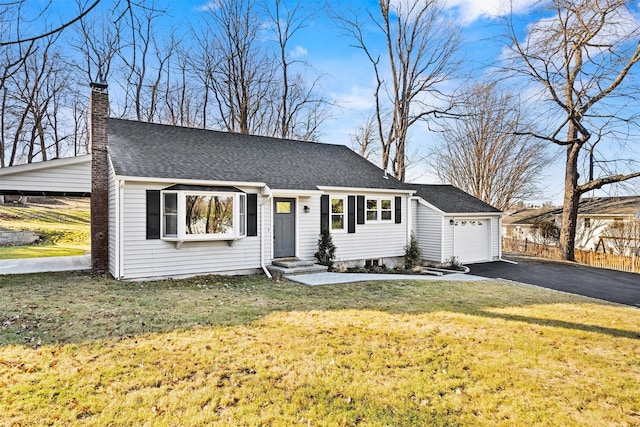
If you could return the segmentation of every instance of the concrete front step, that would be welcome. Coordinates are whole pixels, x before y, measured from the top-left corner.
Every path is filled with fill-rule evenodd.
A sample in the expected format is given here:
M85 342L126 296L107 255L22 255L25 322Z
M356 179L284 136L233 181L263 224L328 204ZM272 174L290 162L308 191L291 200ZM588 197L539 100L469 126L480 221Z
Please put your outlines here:
M310 267L315 265L313 261L302 260L295 258L285 258L281 259L275 259L272 261L272 265L284 268L292 269L304 267Z
M310 265L306 265L295 267L291 267L289 268L278 265L274 262L271 266L267 266L267 268L272 275L276 275L287 276L292 275L313 273L324 272L328 271L328 267L311 263Z

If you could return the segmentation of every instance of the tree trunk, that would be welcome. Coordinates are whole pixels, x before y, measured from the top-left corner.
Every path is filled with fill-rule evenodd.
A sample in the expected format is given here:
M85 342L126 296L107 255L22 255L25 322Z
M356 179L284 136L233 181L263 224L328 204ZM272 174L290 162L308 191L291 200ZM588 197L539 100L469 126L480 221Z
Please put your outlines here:
M560 253L563 259L573 261L575 261L574 248L575 250L575 238L577 222L578 206L581 194L578 188L578 180L579 176L578 169L578 163L580 148L580 144L572 144L567 147L567 153L564 197L560 235Z

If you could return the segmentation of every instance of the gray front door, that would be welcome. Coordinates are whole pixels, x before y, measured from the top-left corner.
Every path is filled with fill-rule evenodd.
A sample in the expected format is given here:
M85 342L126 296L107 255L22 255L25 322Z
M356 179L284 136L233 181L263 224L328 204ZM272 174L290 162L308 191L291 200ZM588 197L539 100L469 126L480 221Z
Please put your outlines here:
M274 258L295 257L295 199L291 198L274 198L274 227L273 231L274 245Z

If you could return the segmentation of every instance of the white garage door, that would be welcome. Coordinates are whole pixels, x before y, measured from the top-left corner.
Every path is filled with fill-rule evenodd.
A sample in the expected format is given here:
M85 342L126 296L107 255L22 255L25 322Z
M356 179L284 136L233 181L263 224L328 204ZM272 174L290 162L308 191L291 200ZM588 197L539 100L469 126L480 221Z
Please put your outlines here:
M463 263L468 263L490 261L490 247L489 243L490 219L472 219L456 218L454 230L454 255L458 257L459 261Z

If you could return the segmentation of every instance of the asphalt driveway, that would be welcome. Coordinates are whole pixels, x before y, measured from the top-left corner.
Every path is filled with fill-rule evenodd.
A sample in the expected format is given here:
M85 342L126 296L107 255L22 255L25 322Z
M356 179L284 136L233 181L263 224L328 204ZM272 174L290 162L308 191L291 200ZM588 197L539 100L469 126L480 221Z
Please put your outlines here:
M595 268L575 264L537 259L505 256L505 258L518 262L517 265L504 262L498 262L475 264L469 265L470 273L477 276L492 278L500 278L590 297L632 306L640 307L640 274L629 273L611 270Z

